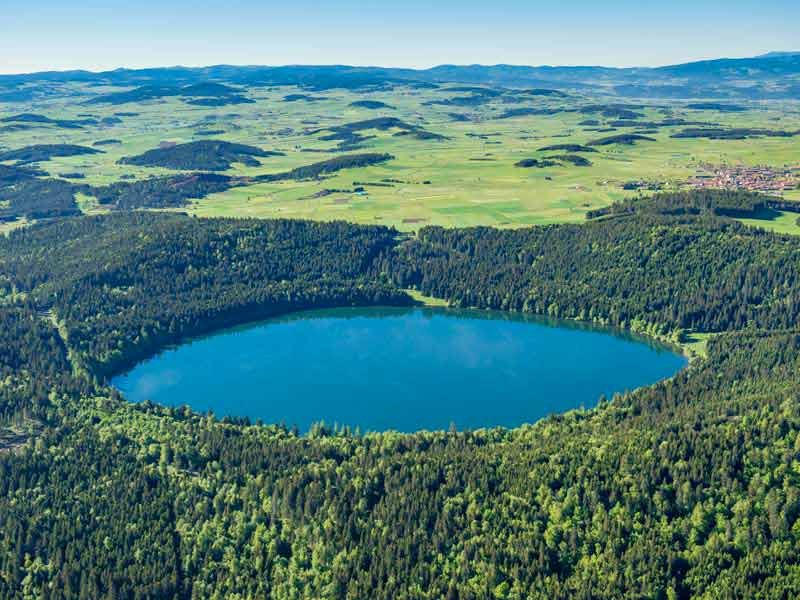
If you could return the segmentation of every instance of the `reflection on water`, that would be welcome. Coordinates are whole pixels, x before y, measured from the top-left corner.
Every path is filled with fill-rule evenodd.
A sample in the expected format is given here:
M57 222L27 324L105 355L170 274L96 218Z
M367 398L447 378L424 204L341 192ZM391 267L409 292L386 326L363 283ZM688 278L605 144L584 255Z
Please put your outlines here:
M113 382L133 402L148 399L170 405L188 404L197 410L295 424L305 431L315 420L359 426L364 430L398 429L405 431L446 428L451 421L461 428L513 426L577 407L594 405L601 394L608 396L671 376L685 364L685 359L662 345L631 334L577 323L509 313L468 310L371 308L327 310L299 313L192 341L156 356Z

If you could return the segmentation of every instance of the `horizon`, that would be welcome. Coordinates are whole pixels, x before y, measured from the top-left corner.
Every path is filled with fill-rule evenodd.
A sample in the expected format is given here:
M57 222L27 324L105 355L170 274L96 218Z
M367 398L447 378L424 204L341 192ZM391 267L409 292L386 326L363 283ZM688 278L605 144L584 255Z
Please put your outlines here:
M255 66L323 65L374 66L423 70L441 65L600 66L611 68L649 68L724 58L753 57L797 45L792 23L800 22L800 7L784 0L763 4L752 1L691 3L681 0L666 6L644 6L631 0L622 0L601 6L581 0L567 8L514 0L505 0L489 6L473 1L440 3L432 8L420 0L408 0L401 9L358 0L343 0L334 6L318 6L308 0L298 0L291 5L251 0L232 0L223 12L209 0L174 0L166 4L145 0L135 5L111 6L99 0L88 0L79 6L67 6L54 0L44 0L33 6L18 6L4 15L6 30L0 42L0 75L79 70L98 72L120 69L159 68L169 64L195 68L212 65Z
M760 54L737 56L714 56L656 65L632 65L622 66L602 64L565 64L551 63L543 64L503 63L439 63L422 67L415 67L399 65L331 63L283 63L279 64L239 63L189 64L155 64L135 67L121 66L100 69L82 68L64 68L32 71L0 72L0 76L22 76L46 73L62 73L79 72L97 74L125 71L140 71L158 69L207 69L224 67L241 68L276 68L299 67L319 68L336 67L374 69L390 69L420 71L421 72L443 67L482 67L486 68L501 67L524 68L598 68L623 70L634 69L652 69L667 68L672 66L721 60L741 60L763 58L773 55L800 55L800 51L784 50L771 50Z

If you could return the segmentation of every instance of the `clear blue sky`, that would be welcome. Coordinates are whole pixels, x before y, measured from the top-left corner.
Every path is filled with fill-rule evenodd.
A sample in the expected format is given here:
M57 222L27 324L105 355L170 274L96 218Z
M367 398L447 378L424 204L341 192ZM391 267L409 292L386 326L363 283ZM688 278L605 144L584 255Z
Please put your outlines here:
M389 0L377 1L349 0L229 0L221 3L204 0L6 0L0 8L0 72L7 73L69 68L100 69L173 65L248 64L342 64L422 67L445 63L653 66L721 56L749 56L772 50L800 50L800 0L665 0L661 1L539 0Z

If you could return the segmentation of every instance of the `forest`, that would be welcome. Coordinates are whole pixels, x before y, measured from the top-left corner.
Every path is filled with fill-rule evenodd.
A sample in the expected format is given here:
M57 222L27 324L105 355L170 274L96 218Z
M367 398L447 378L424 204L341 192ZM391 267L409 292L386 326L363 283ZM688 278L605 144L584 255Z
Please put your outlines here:
M350 103L350 107L364 108L372 110L383 109L392 109L393 107L384 102L380 101L372 100L358 100Z
M569 143L565 144L557 144L546 146L539 148L539 151L563 151L572 153L581 152L598 152L595 148L578 144L572 144Z
M378 598L459 600L545 598L788 598L800 596L800 336L800 239L750 228L712 210L716 204L752 204L760 199L692 197L656 201L704 208L696 211L626 210L578 225L555 225L516 230L423 228L414 236L387 227L288 220L200 219L178 214L128 212L56 220L13 231L0 239L0 425L28 439L0 449L0 598L21 599ZM106 383L109 374L164 347L211 328L315 306L410 304L407 287L461 306L523 311L608 323L675 339L694 332L713 333L707 355L667 381L515 429L360 434L319 424L302 437L289 427L128 401Z
M223 171L229 169L233 163L240 163L250 166L256 166L260 164L254 157L266 157L284 154L280 152L269 151L253 146L220 141L203 140L152 149L140 155L127 157L120 159L119 163L182 170Z
M53 157L87 155L100 153L101 151L96 149L82 146L66 144L39 144L17 149L0 152L0 162L11 161L16 161L17 166L27 163L32 163L46 161Z
M800 211L800 204L780 197L763 193L744 192L735 190L724 190L706 189L687 192L662 192L647 198L638 197L628 198L599 209L587 211L587 218L591 219L637 213L670 215L689 214L697 215L704 214L732 217L753 217L765 210L780 210L792 213Z
M182 86L155 84L143 85L130 90L99 95L89 100L85 104L109 104L116 105L172 97L183 97L189 103L201 100L210 100L214 99L222 101L220 105L224 105L226 101L232 103L253 102L240 94L243 90L224 84L205 81Z
M162 177L154 177L133 181L121 181L85 190L95 196L100 204L118 210L129 210L143 208L156 208L179 207L187 205L190 199L202 198L209 194L226 190L236 185L236 179L216 173L192 173Z
M288 171L275 174L261 175L256 177L256 181L267 181L296 180L317 178L345 169L363 167L382 163L393 159L393 155L386 153L360 153L340 156L295 168Z
M686 108L693 110L699 110L714 111L734 113L737 112L743 112L747 110L747 108L743 106L729 103L707 102L694 102L686 105Z
M298 167L287 171L248 178L225 175L216 172L230 167L232 162L251 164L258 161L252 156L265 157L274 156L281 153L243 145L212 141L199 141L161 149L155 149L138 156L122 159L124 163L180 169L201 169L212 172L196 172L134 180L120 180L111 184L94 186L83 183L72 183L66 179L83 179L80 173L60 174L63 179L39 177L47 174L40 170L24 166L27 160L22 160L13 166L0 165L0 221L15 221L21 218L32 220L82 215L75 197L79 193L94 197L101 207L122 211L149 208L178 208L187 206L191 201L236 187L257 182L316 179L347 169L379 164L392 159L392 155L385 153L368 153L344 155ZM32 156L11 150L8 154L17 157ZM61 150L56 151L83 154L73 150Z
M565 154L561 155L553 155L545 156L545 160L551 160L563 163L569 163L575 166L583 167L587 167L593 164L590 160L582 156L575 154Z
M676 138L698 138L717 139L721 140L728 139L745 139L763 137L791 137L800 134L800 131L791 131L757 128L734 128L708 127L706 128L688 128L673 134L671 137Z
M76 216L81 214L75 199L75 186L66 181L58 179L42 179L23 175L14 182L6 184L0 183L0 202L5 202L8 206L0 208L0 221L9 220L15 220L21 216L30 219L36 219L69 216Z
M573 318L624 327L679 339L682 331L717 332L751 328L782 329L794 327L800 316L800 298L796 292L800 273L800 246L795 239L776 240L772 235L713 217L678 217L657 215L600 221L578 226L567 225L505 231L482 228L451 230L435 227L421 229L417 238L401 247L395 260L386 266L401 287L413 287L430 296L447 299L451 304L531 312L562 318Z
M0 119L1 123L27 124L32 125L52 125L58 127L69 129L79 129L89 125L95 125L99 122L95 119L89 119L85 118L69 120L70 119L54 119L45 115L33 113L22 113L13 115Z
M646 141L655 142L656 140L651 137L639 134L620 134L600 138L587 142L587 146L604 146L614 144L618 144L633 145L641 141Z
M351 150L360 148L363 142L371 138L360 132L369 130L386 131L392 129L400 130L394 135L413 135L421 139L444 139L444 137L428 131L417 125L413 125L395 117L378 117L371 119L348 123L329 128L325 134L319 138L324 141L338 141L337 150L342 151Z

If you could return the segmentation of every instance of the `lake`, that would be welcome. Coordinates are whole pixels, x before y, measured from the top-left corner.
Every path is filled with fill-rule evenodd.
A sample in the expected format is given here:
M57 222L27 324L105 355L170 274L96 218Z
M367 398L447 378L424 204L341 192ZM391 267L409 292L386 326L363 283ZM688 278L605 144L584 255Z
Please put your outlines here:
M317 421L360 427L362 431L394 429L404 431L447 429L452 422L458 429L500 426L512 427L575 408L594 406L602 394L607 397L670 377L687 364L686 358L665 346L627 333L574 323L500 312L444 309L356 308L310 311L217 333L162 352L111 381L129 399L136 402L147 399L166 405L188 405L200 412L211 410L218 416L240 416L307 429Z

